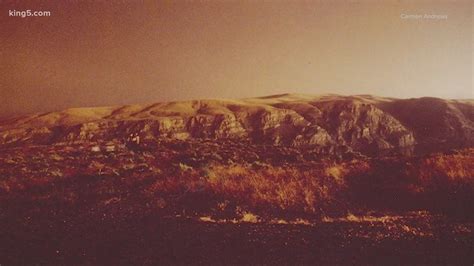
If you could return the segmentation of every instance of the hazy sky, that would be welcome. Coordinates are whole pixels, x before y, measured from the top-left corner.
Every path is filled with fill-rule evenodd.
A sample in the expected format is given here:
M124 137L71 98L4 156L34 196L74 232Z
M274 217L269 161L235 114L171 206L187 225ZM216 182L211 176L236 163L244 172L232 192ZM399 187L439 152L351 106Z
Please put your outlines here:
M473 98L473 1L394 1L316 1L169 1L165 2L149 1L70 1L62 4L58 1L0 1L0 116L32 112L56 110L71 107L140 103L199 98L240 98L290 92L316 94L328 93L349 94L373 94L382 96L407 97L433 96L447 98ZM35 11L51 11L51 17L9 17L9 10L23 11L28 9ZM436 19L422 17L426 14L442 16Z

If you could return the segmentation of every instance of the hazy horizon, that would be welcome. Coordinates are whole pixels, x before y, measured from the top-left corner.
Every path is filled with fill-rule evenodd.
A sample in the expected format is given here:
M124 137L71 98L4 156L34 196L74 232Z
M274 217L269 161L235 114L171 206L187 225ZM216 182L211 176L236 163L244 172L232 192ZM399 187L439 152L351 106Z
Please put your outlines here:
M384 97L405 98L434 97L452 99L473 99L473 6L471 1L420 1L416 3L392 0L380 1L342 1L249 2L239 1L122 3L90 2L76 2L72 3L21 1L0 1L0 56L2 60L0 82L0 117L73 108L198 99L258 97L285 93L354 95L367 94ZM8 16L11 10L21 10L51 11L51 17L22 17ZM435 18L416 17L424 14L439 16Z

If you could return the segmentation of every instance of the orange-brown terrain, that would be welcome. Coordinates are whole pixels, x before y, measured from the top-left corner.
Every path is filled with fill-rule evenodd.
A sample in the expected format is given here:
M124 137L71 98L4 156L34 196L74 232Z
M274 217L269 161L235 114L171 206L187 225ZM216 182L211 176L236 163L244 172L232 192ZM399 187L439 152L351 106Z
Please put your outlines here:
M266 97L237 100L206 100L95 108L80 108L8 119L0 123L0 264L42 265L167 264L438 264L473 264L474 257L474 101L443 100L435 98L397 99L368 96L317 96L286 94Z

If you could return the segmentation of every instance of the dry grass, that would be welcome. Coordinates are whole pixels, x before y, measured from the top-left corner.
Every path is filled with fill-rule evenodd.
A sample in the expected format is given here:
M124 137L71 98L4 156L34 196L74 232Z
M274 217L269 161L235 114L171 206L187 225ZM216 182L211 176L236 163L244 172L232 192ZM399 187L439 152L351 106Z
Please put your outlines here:
M125 152L114 154L89 153L73 151L46 153L28 151L28 158L21 152L2 155L0 163L0 195L6 200L15 200L14 196L18 195L35 203L48 200L53 204L62 201L72 204L95 204L100 208L113 208L134 202L150 211L177 214L204 216L208 215L221 219L267 220L276 219L293 220L297 217L343 217L350 219L347 213L371 210L410 211L424 209L456 212L460 214L468 213L473 208L465 202L471 202L474 191L474 148L450 154L435 154L423 157L382 159L362 159L347 161L336 161L324 160L302 164L272 164L262 161L251 163L242 162L232 163L211 160L206 164L199 165L186 162L170 151L134 153Z
M279 167L275 167L259 170L246 169L241 166L234 166L229 168L219 167L213 169L213 174L220 177L210 179L210 184L213 190L220 194L227 195L234 195L236 199L245 200L246 205L256 208L273 207L283 211L288 210L296 210L310 212L314 212L317 202L327 201L331 201L331 193L329 193L329 184L322 184L325 182L315 172L303 171L298 171L295 169L286 169Z

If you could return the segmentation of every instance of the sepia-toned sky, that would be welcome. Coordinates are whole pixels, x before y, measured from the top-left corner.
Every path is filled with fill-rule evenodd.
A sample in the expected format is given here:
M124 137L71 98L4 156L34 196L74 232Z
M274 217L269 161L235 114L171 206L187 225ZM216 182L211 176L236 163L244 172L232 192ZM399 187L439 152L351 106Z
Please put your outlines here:
M64 1L0 1L0 116L6 116L63 109L70 107L110 105L204 98L239 98L291 92L314 94L332 93L343 94L370 94L403 98L429 96L448 98L473 98L473 8L471 0L417 1L400 0L374 1L343 0L273 1L246 0L198 1ZM9 10L23 11L28 9L35 11L51 11L51 17L22 17L9 16ZM443 16L448 18L423 18L425 14Z

